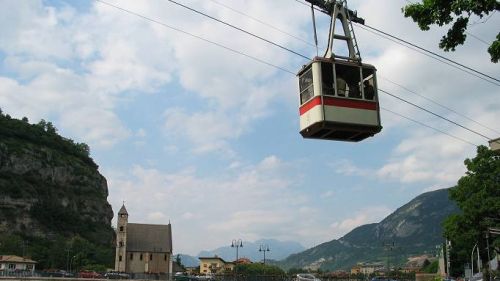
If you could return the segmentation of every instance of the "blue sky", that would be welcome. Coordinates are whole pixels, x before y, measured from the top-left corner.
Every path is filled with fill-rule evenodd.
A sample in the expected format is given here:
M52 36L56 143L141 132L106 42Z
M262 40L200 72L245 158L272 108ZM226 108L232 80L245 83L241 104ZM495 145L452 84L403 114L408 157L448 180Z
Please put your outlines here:
M381 133L360 143L348 143L302 139L299 133L297 81L293 75L137 17L95 1L2 1L0 12L0 108L18 119L26 115L34 123L43 118L54 123L63 135L88 144L101 172L108 179L109 199L116 213L125 199L131 222L162 223L172 222L175 252L191 254L228 244L235 238L251 241L263 238L297 241L308 247L340 237L358 225L379 221L400 206L422 192L452 186L464 172L463 160L474 155L475 147L383 111L381 117L384 128ZM380 87L494 138L499 133L478 125L390 83L388 79L442 103L497 131L500 104L498 87L361 29L354 27L364 61L377 66ZM310 9L294 0L219 0L215 1L181 0L185 4L311 57L316 53L314 48L281 32L285 32L313 43ZM307 60L188 11L165 0L108 0L113 4L277 65L293 72L297 71ZM498 65L490 63L485 44L472 37L454 53L444 53L436 47L446 28L435 28L423 33L399 11L406 1L365 0L348 2L368 24L413 42L494 76L498 73ZM486 140L382 94L380 105L477 144L486 144ZM487 41L494 40L500 21L500 16L495 14L486 21L474 19L468 31ZM329 18L317 12L320 46L325 46ZM269 25L263 24L233 11L241 11Z

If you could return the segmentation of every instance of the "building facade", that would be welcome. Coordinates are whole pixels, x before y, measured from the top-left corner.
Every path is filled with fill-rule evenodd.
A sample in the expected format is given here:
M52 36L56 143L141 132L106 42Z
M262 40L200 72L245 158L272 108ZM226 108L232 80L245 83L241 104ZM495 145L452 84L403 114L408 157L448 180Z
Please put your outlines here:
M223 259L217 256L213 256L215 257L199 257L200 263L200 274L221 274L225 272L232 271L234 268L235 264L232 262L227 262Z
M34 272L36 263L37 262L30 259L12 255L0 255L0 270L3 271L25 271Z
M136 273L172 274L172 239L171 224L164 225L128 223L128 213L124 205L123 205L118 213L116 236L116 245L115 270L121 272Z

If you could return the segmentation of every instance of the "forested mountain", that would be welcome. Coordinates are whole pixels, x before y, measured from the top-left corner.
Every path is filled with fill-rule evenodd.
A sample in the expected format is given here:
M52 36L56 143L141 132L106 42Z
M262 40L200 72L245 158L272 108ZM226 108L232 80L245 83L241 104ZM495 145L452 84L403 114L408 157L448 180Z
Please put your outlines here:
M437 245L443 242L442 231L442 223L446 217L459 211L457 207L448 197L448 189L442 189L420 195L398 209L380 222L361 226L354 229L340 239L327 242L297 254L292 255L277 264L285 268L301 268L305 267L318 268L325 270L337 269L342 268L347 269L359 262L373 262L377 261L386 263L388 259L391 264L403 263L408 256L426 253L435 253Z

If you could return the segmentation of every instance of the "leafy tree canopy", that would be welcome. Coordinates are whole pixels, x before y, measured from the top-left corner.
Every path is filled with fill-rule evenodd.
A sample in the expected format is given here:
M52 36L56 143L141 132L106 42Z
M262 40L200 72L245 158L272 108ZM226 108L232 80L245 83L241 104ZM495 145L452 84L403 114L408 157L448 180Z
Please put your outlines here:
M450 198L456 202L462 212L461 214L452 215L445 220L444 225L445 235L452 243L451 260L453 277L463 273L463 264L469 261L472 249L476 243L480 251L481 257L485 262L487 259L487 245L489 244L491 249L500 247L500 237L489 237L487 242L486 234L489 228L495 227L496 228L500 227L500 155L484 146L480 146L477 150L476 158L464 160L467 168L466 174L459 180L457 185L450 189Z
M235 270L238 274L246 276L268 275L276 275L281 276L285 274L283 270L276 266L270 265L266 265L259 263L253 263L251 264L240 264L236 265Z
M50 122L48 122L43 119L36 124L28 124L28 118L25 117L20 120L13 118L9 114L4 114L0 107L0 137L13 137L25 140L30 142L48 146L55 149L60 150L77 157L93 167L98 168L97 164L93 160L90 156L90 149L88 145L84 143L75 143L72 139L64 138L57 133L57 128Z
M475 15L481 18L489 16L495 11L500 11L500 2L493 0L451 0L447 1L439 0L423 0L423 2L410 4L403 8L404 16L412 18L419 26L423 30L429 30L431 24L435 24L442 26L453 22L452 26L448 31L446 35L442 37L439 47L447 51L454 51L457 46L461 45L465 42L466 36L465 32L468 26L470 17ZM491 57L491 61L496 63L500 58L500 32L487 50Z

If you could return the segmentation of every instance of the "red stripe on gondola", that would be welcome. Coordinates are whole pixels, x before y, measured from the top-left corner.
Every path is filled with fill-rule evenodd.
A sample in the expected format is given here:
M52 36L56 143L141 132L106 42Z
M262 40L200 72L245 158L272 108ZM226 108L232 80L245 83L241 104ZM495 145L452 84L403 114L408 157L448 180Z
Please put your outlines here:
M300 114L301 115L302 115L314 107L318 105L321 105L321 97L319 96L317 96L312 99L304 104L304 105L299 108Z
M359 109L372 110L376 111L378 107L376 102L372 102L360 100L356 100L341 98L332 97L324 96L323 99L324 104L328 106L334 106L352 108ZM321 104L321 96L317 96L312 99L299 108L300 115L302 115L314 107Z
M324 96L323 99L325 105L344 107L360 109L375 110L377 110L377 104L374 102L365 101L361 100L356 100L340 98L330 97Z

